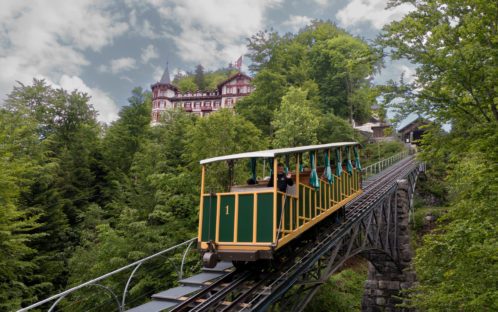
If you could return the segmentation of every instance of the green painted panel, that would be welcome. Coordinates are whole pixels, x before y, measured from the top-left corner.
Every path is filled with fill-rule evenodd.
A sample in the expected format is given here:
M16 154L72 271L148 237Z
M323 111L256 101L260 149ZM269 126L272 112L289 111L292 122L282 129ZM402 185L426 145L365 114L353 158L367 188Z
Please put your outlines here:
M326 207L327 211L329 209L331 205L330 204L330 198L331 186L328 182L326 185Z
M320 205L318 205L322 208L326 208L325 201L326 185L327 184L323 182L320 184L322 184L320 188Z
M216 223L217 215L216 217L217 200L217 196L204 196L203 201L203 215L202 226L201 241L206 242L210 240L215 240L216 227Z
M280 222L282 211L282 207L283 195L278 193L277 196L277 230L280 224Z
M346 175L346 197L349 197L350 191L350 177L348 173Z
M252 242L253 232L253 221L254 199L254 194L249 194L247 195L239 195L238 219L237 223L238 227L237 234L237 242Z
M298 216L297 212L298 210L298 206L297 208L298 203L297 199L293 198L292 199L292 219L292 228L295 229L297 228L297 224Z
M286 201L285 199L284 216L284 229L289 230L290 230L290 202L291 198L287 197Z
M331 199L334 201L336 201L336 190L338 182L337 181L336 177L334 177L334 181L332 185Z
M273 194L258 194L257 205L257 242L272 242L273 238Z
M344 170L341 174L341 179L342 183L341 181L340 192L340 200L343 200L345 195L344 196L345 190L345 174Z
M351 177L348 172L348 174L346 174L346 193L348 197L351 193Z
M316 195L316 191L312 190L310 190L311 209L311 218L314 218L316 214L316 203L315 199Z
M304 188L303 186L299 186L299 216L305 216L304 209L304 199L305 195L304 192ZM300 227L303 223L304 225L304 220L300 219L299 221L299 225Z
M310 190L306 188L305 191L305 208L304 206L305 212L305 216L306 218L310 218Z
M219 242L233 242L234 238L234 226L235 204L235 195L221 195L220 198L220 210L219 233Z

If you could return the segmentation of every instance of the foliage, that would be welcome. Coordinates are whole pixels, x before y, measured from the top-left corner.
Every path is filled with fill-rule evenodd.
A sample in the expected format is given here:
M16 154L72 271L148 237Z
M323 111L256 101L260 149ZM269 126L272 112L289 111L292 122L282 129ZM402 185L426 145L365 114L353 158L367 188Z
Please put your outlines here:
M370 82L366 77L372 76L379 62L379 57L375 51L359 39L346 35L341 35L314 44L310 51L309 56L310 69L311 75L317 83L320 91L321 103L323 111L331 111L339 117L353 119L360 122L366 122L370 117L370 110L371 104L375 101L373 89L370 88Z
M328 311L332 312L359 311L361 310L361 300L363 292L363 286L366 278L366 274L350 269L346 269L336 274L332 275L327 282L320 287L317 293L305 309L308 312L315 312Z
M101 129L95 119L96 113L89 101L89 97L84 93L51 88L44 81L35 79L31 85L18 84L8 96L4 110L24 117L30 124L32 135L30 146L17 146L17 153L26 153L24 158L36 165L38 169L30 176L32 182L21 194L18 202L23 209L33 216L38 216L39 226L32 230L33 237L27 246L38 251L27 258L33 265L33 269L23 282L30 286L30 294L22 298L27 302L46 296L53 291L64 287L67 278L66 271L66 262L79 240L79 233L75 228L78 223L78 215L84 213L92 199L97 196L95 186L98 167L95 160L98 156L98 142Z
M273 119L274 113L279 106L283 96L287 90L285 78L284 76L269 70L263 70L257 75L256 75L252 83L257 87L250 95L245 97L238 101L235 107L236 112L254 124L258 128L264 131L267 135L271 136L273 133L271 122Z
M397 110L401 117L413 112L419 113L441 122L452 122L452 131L447 135L436 126L430 127L422 139L420 158L428 163L430 177L438 177L446 180L446 188L441 188L438 192L449 200L448 212L440 220L440 224L434 233L424 238L424 245L417 250L415 266L421 284L411 291L412 306L430 311L449 310L482 311L493 311L497 309L498 295L496 288L497 272L497 228L496 203L498 199L497 151L498 115L496 108L496 28L497 12L495 3L487 1L467 1L430 0L426 1L392 1L393 6L408 2L416 7L399 22L393 22L384 28L385 32L378 41L393 51L392 58L405 58L418 65L414 82L406 83L402 78L399 85L392 82L383 88L386 103ZM402 105L392 101L399 96L405 100Z
M496 310L497 295L496 288L496 281L498 274L498 267L496 263L496 253L498 249L496 219L496 207L498 188L497 160L496 145L498 138L496 126L475 129L461 128L455 129L450 135L444 135L444 140L438 140L441 145L437 150L434 145L425 144L422 151L424 159L432 158L432 162L437 160L445 162L447 172L448 196L450 203L447 213L440 218L440 224L436 232L424 237L423 246L417 250L415 265L421 284L413 290L411 297L414 306L429 310L448 309L452 310L491 311ZM468 136L462 141L462 133ZM423 140L430 140L431 135ZM450 151L442 154L441 150Z
M280 107L275 113L275 117L271 124L275 129L275 133L272 142L273 147L277 148L310 145L318 143L317 133L319 126L318 119L316 118L317 112L313 105L307 98L307 92L298 88L290 87L283 97Z
M339 142L358 141L362 141L362 137L359 132L352 127L347 121L330 112L320 117L319 122L320 126L318 130L318 141L321 143Z
M384 89L385 100L398 110L401 118L412 112L423 114L443 122L449 122L457 120L466 120L477 124L494 123L498 122L498 114L496 106L497 92L496 86L497 76L496 62L497 52L496 38L498 11L495 3L491 1L449 0L427 0L421 1L397 0L390 2L392 6L409 3L415 6L415 10L405 16L401 21L392 23L384 27L385 32L379 39L379 43L389 48L393 59L407 59L414 64L418 64L414 82L406 82L402 79L399 84L392 82ZM400 97L404 98L402 102L393 100Z
M255 91L249 96L238 102L236 108L238 112L272 137L274 133L271 123L276 117L273 113L278 110L282 102L282 98L290 86L300 88L307 93L307 99L316 104L317 113L326 114L332 113L341 118L354 118L363 122L369 119L371 114L371 104L375 102L375 92L371 87L370 78L381 64L378 52L359 39L351 36L329 22L314 21L311 25L304 28L296 34L288 34L281 36L275 32L263 31L259 32L248 39L249 57L253 62L250 66L251 71L256 72L254 79Z
M204 118L199 119L193 128L189 131L191 135L189 139L188 148L188 153L190 157L190 167L193 173L200 177L200 170L198 162L203 159L224 155L264 149L268 146L268 141L262 136L262 132L251 123L239 115L234 115L230 109L221 109L217 113ZM230 184L227 166L223 163L216 163L208 167L208 174L206 176L206 186L226 189ZM235 181L240 184L247 179L249 175L248 166L239 161L236 165L241 170L234 170L239 175L234 177Z
M197 86L199 90L204 90L206 86L206 83L204 75L204 68L200 64L196 66L195 74L193 80L193 81Z
M390 157L401 152L405 149L403 143L399 142L376 142L378 143L369 144L364 147L361 151L360 158L362 166L363 167L367 166L371 164Z
M176 85L182 93L186 93L188 91L194 92L199 89L199 88L195 82L194 81L194 76L187 76L180 78L176 84Z
M198 90L204 91L209 90L215 90L218 84L230 77L238 72L237 70L229 68L228 69L224 68L211 72L211 71L206 72L200 63L196 68L195 73L188 72L184 75L176 74L172 85L176 85L183 94L187 91L195 92Z
M180 242L195 236L197 228L200 176L199 160L222 155L269 148L271 141L274 146L292 146L353 139L357 136L339 111L349 112L352 106L356 118L363 119L372 102L369 76L378 64L373 61L373 50L328 22L316 22L295 34L258 33L249 40L253 68L258 70L253 82L256 88L253 94L236 103L237 114L230 110L222 110L208 117L200 118L182 111L169 111L162 116L161 124L150 128L151 93L138 88L133 90L126 106L122 108L118 120L107 126L98 124L91 98L85 93L54 88L42 80L33 80L32 85L16 84L0 111L0 242L1 247L0 276L0 307L11 310L19 308ZM145 301L141 294L174 284L176 276L169 263L159 260L141 267L131 285L128 300ZM237 72L231 67L212 72L206 71L199 64L195 74L177 75L174 82L182 91L213 90L221 82ZM91 287L60 302L61 308L108 310L109 297L97 295ZM225 189L230 183L227 167L225 163L207 166L206 185ZM346 94L324 97L325 84L318 75L332 75L332 69L339 76L349 75L347 80L332 77L338 90L349 80L351 89ZM232 184L243 184L250 175L249 164L246 160L234 162L236 175L232 177ZM337 64L321 71L317 58L332 55L328 48L334 48ZM122 289L122 275L106 280L107 286ZM68 299L73 299L81 305L69 307ZM159 270L155 278L150 277L149 270ZM189 261L198 263L197 256L189 255ZM329 103L342 103L331 111ZM337 51L345 54L339 58Z
M28 245L33 239L41 235L31 234L30 232L40 226L37 220L39 216L28 211L23 206L22 193L27 192L34 181L35 171L40 168L31 157L30 152L36 153L38 149L35 123L29 118L19 113L0 110L0 142L2 142L0 150L0 257L0 310L14 310L21 307L22 298L33 294L25 283L24 280L37 266L28 260L36 251Z

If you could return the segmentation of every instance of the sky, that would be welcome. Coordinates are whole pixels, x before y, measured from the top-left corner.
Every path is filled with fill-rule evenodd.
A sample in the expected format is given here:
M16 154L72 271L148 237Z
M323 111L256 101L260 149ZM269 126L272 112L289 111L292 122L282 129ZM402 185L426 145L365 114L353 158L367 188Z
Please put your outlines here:
M295 33L315 19L330 20L353 35L359 36L368 42L376 38L384 24L397 20L412 9L408 4L389 10L385 9L387 0L173 0L79 0L75 1L59 0L0 0L0 104L18 82L31 85L33 78L44 79L51 85L71 91L75 89L88 93L91 97L90 102L98 112L98 120L109 123L117 119L120 108L128 104L128 98L136 86L150 91L150 85L159 80L168 61L171 76L180 71L193 71L198 63L208 70L214 70L234 62L242 55L247 54L246 39L261 30L272 29L282 34L289 32ZM386 67L373 81L379 84L389 79L397 80L403 71L408 80L414 72L413 68L402 62L386 62ZM248 59L244 57L242 71L247 73Z

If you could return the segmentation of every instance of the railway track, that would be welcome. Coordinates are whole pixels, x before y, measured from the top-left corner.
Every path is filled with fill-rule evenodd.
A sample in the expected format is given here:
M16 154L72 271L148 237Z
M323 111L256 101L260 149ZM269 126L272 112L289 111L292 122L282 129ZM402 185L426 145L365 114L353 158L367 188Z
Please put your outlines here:
M345 221L336 224L332 218L326 219L316 226L303 234L296 242L283 247L278 259L249 264L231 271L210 282L205 283L201 289L189 297L183 297L179 303L172 307L169 311L263 311L283 294L289 290L299 278L303 274L324 254L330 250L338 240L350 230L354 223L368 213L376 203L384 198L384 194L396 186L396 181L406 176L413 168L414 156L402 160L384 171L382 175L370 178L365 185L363 193L346 205Z

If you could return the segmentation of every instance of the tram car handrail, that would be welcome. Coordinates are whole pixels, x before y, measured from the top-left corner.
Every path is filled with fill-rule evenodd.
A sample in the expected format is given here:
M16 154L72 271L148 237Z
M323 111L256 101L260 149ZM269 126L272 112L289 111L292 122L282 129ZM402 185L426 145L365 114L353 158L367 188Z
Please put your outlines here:
M344 212L344 205L362 193L360 179L359 142L340 142L324 144L250 152L222 156L201 160L202 170L198 239L198 247L203 256L203 266L212 267L220 260L243 261L255 261L261 259L272 259L276 251L325 218L333 214L337 217ZM209 166L219 166L224 163L228 168L228 187L211 187L207 185L208 175L213 173ZM285 172L291 171L292 184L285 191L279 190L277 180L278 166L281 162L285 164ZM251 176L250 184L236 184L235 162L250 163L250 172L243 165L236 168ZM265 177L267 163L270 164L270 173L274 180L272 186L268 187L269 177ZM257 163L263 163L263 175L258 180ZM322 166L317 166L319 160Z

